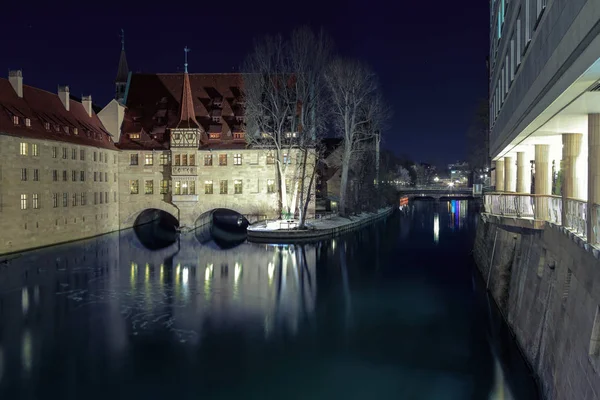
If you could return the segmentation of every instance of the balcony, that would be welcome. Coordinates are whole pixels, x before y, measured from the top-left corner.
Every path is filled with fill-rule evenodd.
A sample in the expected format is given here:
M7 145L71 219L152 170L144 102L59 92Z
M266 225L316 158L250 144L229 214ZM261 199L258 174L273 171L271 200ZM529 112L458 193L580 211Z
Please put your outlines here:
M568 198L564 199L559 196L511 193L488 193L484 195L485 212L491 215L510 218L518 222L530 222L532 226L542 227L545 222L561 226L583 239L589 239L587 222L588 214L588 201ZM591 226L594 232L600 232L600 218L591 221ZM600 217L600 205L594 204L594 215ZM600 246L600 241L595 238L593 245ZM566 207L563 213L563 203ZM598 239L598 235L593 235Z
M198 202L198 195L189 195L191 194L178 195L174 194L173 196L172 194L172 199L173 203L182 202Z
M172 166L172 176L184 176L197 175L197 167L195 166Z

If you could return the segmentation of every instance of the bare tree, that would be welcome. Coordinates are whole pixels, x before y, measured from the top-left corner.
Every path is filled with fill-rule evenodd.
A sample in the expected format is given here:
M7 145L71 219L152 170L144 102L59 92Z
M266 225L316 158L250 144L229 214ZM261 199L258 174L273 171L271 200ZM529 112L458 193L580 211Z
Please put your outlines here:
M317 145L325 130L327 117L325 96L329 93L324 89L324 69L328 64L332 48L330 39L322 31L317 35L308 28L301 28L294 31L288 41L279 36L266 38L256 44L253 52L246 61L244 78L246 98L247 135L250 145L272 149L277 171L280 215L299 213L300 227L304 227L309 204L314 195L313 191L317 162Z
M327 84L331 94L335 127L343 139L342 170L339 211L341 215L346 215L348 203L348 177L353 156L361 149L361 144L368 142L373 143L378 132L378 128L381 124L376 119L385 114L377 108L383 105L376 76L372 70L358 61L339 58L330 63L325 75Z

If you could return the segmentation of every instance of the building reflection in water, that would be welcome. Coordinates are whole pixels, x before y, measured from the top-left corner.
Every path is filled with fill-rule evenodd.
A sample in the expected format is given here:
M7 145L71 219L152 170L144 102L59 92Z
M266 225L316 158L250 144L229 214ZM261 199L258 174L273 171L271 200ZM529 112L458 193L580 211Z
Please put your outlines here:
M438 244L439 242L439 213L435 212L437 213L434 213L434 223L433 227L434 243Z

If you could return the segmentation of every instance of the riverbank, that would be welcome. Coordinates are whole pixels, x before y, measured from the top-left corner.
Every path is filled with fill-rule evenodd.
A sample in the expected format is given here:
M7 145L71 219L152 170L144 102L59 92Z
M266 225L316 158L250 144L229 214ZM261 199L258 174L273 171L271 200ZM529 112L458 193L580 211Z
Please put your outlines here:
M267 221L248 227L247 234L248 241L252 242L267 243L275 242L280 243L288 243L302 241L320 240L327 237L331 237L354 230L379 220L385 218L393 213L396 207L387 207L379 210L373 213L363 213L359 215L351 217L346 217L336 216L331 218L306 221L307 229L287 229L294 224L289 224L285 221Z

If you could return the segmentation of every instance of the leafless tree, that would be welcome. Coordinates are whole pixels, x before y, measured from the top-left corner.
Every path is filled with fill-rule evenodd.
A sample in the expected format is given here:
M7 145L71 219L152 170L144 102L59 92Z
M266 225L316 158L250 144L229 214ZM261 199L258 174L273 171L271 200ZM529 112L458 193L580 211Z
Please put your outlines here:
M323 32L316 34L307 28L301 28L294 31L288 41L281 36L267 37L256 43L253 51L246 61L244 78L246 103L247 137L250 144L256 147L262 147L272 151L277 173L280 217L283 214L294 214L298 210L300 218L300 227L304 226L309 204L314 195L312 191L316 170L316 147L326 127L326 105L325 96L329 93L324 90L324 69L328 64L331 51L331 42Z
M343 139L342 169L339 210L341 215L346 215L348 204L348 178L352 161L358 151L363 151L363 144L367 142L377 144L377 137L387 114L383 107L384 105L375 73L368 67L359 61L337 58L330 64L325 74L327 85L331 94L335 127Z

